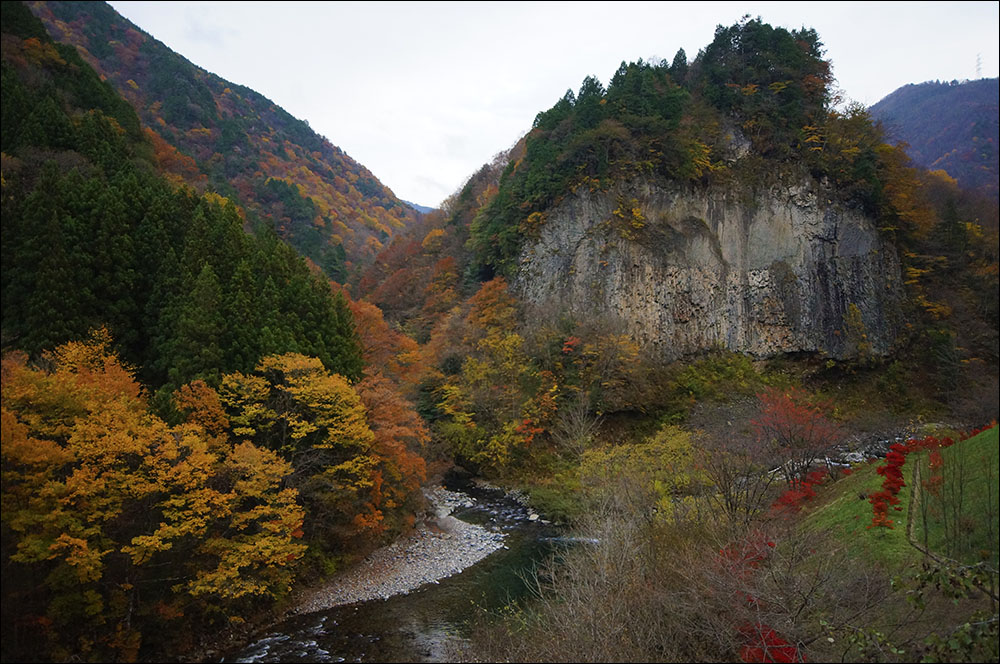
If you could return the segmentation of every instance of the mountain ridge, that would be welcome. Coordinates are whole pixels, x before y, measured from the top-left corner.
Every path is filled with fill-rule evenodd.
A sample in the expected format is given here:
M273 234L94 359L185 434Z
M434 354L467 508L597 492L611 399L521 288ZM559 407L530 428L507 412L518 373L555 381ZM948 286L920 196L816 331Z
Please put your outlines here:
M965 189L979 191L995 200L999 199L998 176L1000 172L1000 124L998 120L1000 93L1000 78L956 82L930 81L902 86L869 108L873 118L883 123L890 139L907 143L906 152L915 163L929 170L944 170Z
M28 9L18 3L5 4L3 18L3 232L2 236L3 346L36 354L103 328L112 335L124 359L134 366L150 390L165 395L193 378L211 379L228 370L248 370L263 353L305 350L348 376L361 374L361 351L346 302L289 246L272 232L246 233L244 221L234 203L210 191L202 194L161 176L154 165L155 151L133 108L83 60L76 48L53 41Z

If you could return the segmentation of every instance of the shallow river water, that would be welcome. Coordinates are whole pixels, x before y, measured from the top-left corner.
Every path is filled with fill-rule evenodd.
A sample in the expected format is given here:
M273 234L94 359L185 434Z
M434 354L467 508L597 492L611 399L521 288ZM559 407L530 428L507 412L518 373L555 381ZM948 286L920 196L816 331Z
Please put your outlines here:
M474 498L474 507L457 509L452 516L505 534L504 547L461 573L409 593L293 617L275 626L243 648L226 656L223 662L432 662L460 658L470 619L479 608L496 609L529 592L525 580L530 577L532 570L563 546L558 529L540 521L530 521L526 509L497 490L449 486L453 490L462 490Z

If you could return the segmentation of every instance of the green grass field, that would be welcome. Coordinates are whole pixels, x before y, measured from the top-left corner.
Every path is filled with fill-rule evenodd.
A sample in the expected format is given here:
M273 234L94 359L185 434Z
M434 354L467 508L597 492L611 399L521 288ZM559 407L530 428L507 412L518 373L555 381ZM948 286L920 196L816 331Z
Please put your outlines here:
M919 480L926 481L932 474L929 465L930 452L910 453L903 469L906 485L899 493L900 509L889 509L894 528L871 527L873 512L866 496L881 489L883 478L874 471L882 461L856 466L851 474L818 490L815 502L806 508L802 525L805 530L832 534L854 554L867 556L891 568L918 562L923 555L907 541L907 524L913 510L912 538L919 544L925 544L932 552L970 562L991 558L996 566L998 553L997 502L1000 486L998 427L993 428L941 451L944 463L940 473L943 481L937 497L922 487L917 488L916 500L912 500L915 467L919 466Z
M921 489L919 505L914 511L913 538L934 552L968 563L973 563L983 560L992 560L994 566L998 565L998 501L1000 470L1000 443L997 426L972 438L941 450L943 465L937 473L943 480L937 495L926 488ZM936 473L930 469L930 453L919 454L913 461L919 463L921 479L925 482Z
M920 553L909 544L906 537L906 522L909 506L910 486L904 487L899 494L901 511L890 510L893 528L876 527L868 528L872 523L873 511L867 495L880 490L883 478L876 473L875 469L881 462L877 461L855 466L852 474L818 489L815 504L806 508L802 526L805 530L823 533L832 536L854 556L863 556L893 569L920 558Z

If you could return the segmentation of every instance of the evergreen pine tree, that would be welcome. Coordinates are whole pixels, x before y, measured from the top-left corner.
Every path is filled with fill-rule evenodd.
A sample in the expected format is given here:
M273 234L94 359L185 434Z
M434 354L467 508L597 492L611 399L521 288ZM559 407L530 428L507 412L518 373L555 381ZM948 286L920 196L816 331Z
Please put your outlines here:
M674 57L669 72L673 80L679 85L683 85L687 77L688 67L688 62L686 54L683 48L679 48Z
M25 338L20 347L36 352L47 349L85 335L89 326L80 309L78 281L64 246L58 212L52 211L48 213L43 233L36 235L28 246L29 255L38 255L40 259L30 272L33 278L24 307L22 325Z
M180 308L183 302L181 291L182 282L178 260L173 248L168 244L162 253L158 268L153 278L144 312L143 329L149 348L144 354L145 360L141 374L145 383L153 385L161 385L167 381L172 359L172 348Z

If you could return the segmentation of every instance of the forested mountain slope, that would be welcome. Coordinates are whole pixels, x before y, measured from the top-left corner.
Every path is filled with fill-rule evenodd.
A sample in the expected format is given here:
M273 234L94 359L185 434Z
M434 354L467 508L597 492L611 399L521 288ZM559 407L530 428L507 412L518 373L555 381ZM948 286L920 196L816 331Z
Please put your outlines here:
M328 368L355 377L362 371L360 353L347 304L289 247L266 228L257 236L244 233L244 222L234 204L214 193L200 194L159 177L155 164L155 150L133 109L69 46L52 42L38 21L15 2L4 5L3 94L3 234L3 345L35 353L84 336L92 329L107 325L127 360L136 366L148 387L173 389L194 378L208 378L232 370L250 370L263 354L295 350L319 357Z
M882 122L891 140L905 142L907 153L915 163L929 170L945 170L962 188L979 191L997 200L1000 174L1000 106L1000 82L995 78L949 83L935 81L901 87L872 106L870 111L874 119Z
M29 5L57 41L69 43L135 107L157 150L159 164L193 184L204 174L210 187L245 206L252 216L273 224L279 235L322 268L332 278L344 283L353 269L365 265L390 237L415 219L419 213L401 201L370 172L308 126L253 90L224 80L190 62L123 18L104 2L34 2Z
M218 193L197 191L158 172L158 150L131 107L70 45L52 42L41 22L20 2L2 3L2 190L0 194L2 391L2 660L7 661L171 661L274 606L298 577L330 572L347 557L409 527L422 503L424 426L389 378L365 367L360 336L344 295L266 225L248 234L239 207Z
M780 467L791 488L812 486L808 465L842 441L840 427L872 431L883 422L981 420L998 412L997 211L941 175L915 168L860 107L833 108L830 69L814 30L787 31L750 18L725 28L692 60L623 63L605 86L592 76L539 114L525 138L478 171L441 209L419 217L394 217L394 198L357 215L356 248L378 253L354 264L361 300L352 302L268 227L267 218L286 218L285 234L310 224L328 275L342 274L338 250L322 235L340 220L299 191L333 164L316 149L300 183L276 177L302 165L297 125L253 95L187 65L97 4L32 5L77 46L54 42L26 4L4 2L2 44L2 336L3 660L123 661L192 659L206 642L286 601L295 582L321 580L417 522L425 479L454 465L528 493L540 512L565 522L605 516L613 529L594 533L595 577L567 575L587 611L571 609L565 624L509 603L514 630L490 629L504 650L469 659L510 659L525 634L560 635L607 660L736 660L775 632L761 623L757 640L740 626L761 619L754 589L701 583L722 578L713 562L740 541L801 560L809 588L816 570L792 527L767 540L757 527L775 499ZM789 638L828 643L818 625L859 586L837 573L859 559L848 555L833 562L829 600L769 615ZM84 59L115 64L138 113ZM609 610L632 641L607 639ZM361 175L341 195L362 205ZM663 580L678 589L645 601ZM607 550L625 567L608 577ZM668 605L691 622L663 621ZM786 606L783 581L772 607ZM156 77L174 77L179 95Z

